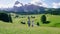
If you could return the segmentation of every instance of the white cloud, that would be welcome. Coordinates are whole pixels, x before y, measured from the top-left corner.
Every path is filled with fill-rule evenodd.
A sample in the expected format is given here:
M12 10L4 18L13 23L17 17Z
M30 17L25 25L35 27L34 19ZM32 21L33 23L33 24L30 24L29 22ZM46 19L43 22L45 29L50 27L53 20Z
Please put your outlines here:
M23 5L19 4L18 5L14 5L18 7L22 6Z
M60 8L60 3L53 3L52 6L53 4L53 8Z
M5 2L8 0L3 0L5 1L1 0L0 3L0 8L12 8L15 2L16 1L18 0L9 0L9 2ZM3 2L3 3L2 4L2 2Z
M10 4L4 5L5 4L0 4L0 8L12 8L14 6Z
M42 6L47 7L49 6L45 3L43 3Z
M44 2L43 1L45 0L32 0L31 3L37 5L45 7L49 6Z
M6 5L0 4L0 8L8 8Z
M39 0L32 0L31 3L34 4L36 3L34 2L39 2Z

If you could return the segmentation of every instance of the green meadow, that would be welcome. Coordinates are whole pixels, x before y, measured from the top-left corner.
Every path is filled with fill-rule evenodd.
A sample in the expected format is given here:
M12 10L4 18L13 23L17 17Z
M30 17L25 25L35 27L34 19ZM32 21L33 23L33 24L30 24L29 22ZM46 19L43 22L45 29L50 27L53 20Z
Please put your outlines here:
M11 15L13 22L14 23L11 23L0 21L0 34L60 34L60 15L53 15L47 14L46 13L47 21L51 21L50 22L49 24L43 24L41 21L41 16L44 14L32 15L18 15L17 19L16 16L15 18L16 14L11 14ZM30 16L30 21L34 20L34 27L28 27L27 23L28 19L28 16ZM40 26L39 26L35 25L38 23L37 22L39 22ZM27 24L21 24L21 23L23 21ZM31 16L35 16L35 18L31 18Z

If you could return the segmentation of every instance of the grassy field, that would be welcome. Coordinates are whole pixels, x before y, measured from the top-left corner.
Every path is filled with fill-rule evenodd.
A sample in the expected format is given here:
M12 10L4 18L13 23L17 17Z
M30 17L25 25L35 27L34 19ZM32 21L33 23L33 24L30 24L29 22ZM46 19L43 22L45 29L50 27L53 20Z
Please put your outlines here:
M9 23L0 21L0 34L60 34L60 23L59 25L60 21L60 16L58 15L48 15L50 14L46 15L47 17L47 21L51 21L50 22L49 24L42 24L41 20L41 16L43 15L19 15L19 17L17 18L14 17L17 16L13 14L12 16L13 22L14 23ZM35 18L31 18L29 19L34 20L34 25L35 23L34 27L28 27L27 24L28 19L26 18L29 16L32 17L30 16L35 16ZM19 22L24 21L26 22L26 24L22 24ZM40 23L40 26L36 26L37 21L38 22ZM22 17L23 17L23 18L22 19Z

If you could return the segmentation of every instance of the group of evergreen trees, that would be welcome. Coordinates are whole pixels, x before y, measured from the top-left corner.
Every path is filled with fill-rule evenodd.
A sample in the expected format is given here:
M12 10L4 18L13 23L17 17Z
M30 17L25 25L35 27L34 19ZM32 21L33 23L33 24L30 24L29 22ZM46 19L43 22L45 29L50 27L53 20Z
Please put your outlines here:
M41 16L41 21L43 24L47 24L51 22L49 21L47 21L47 17L44 15Z
M4 13L0 13L0 20L6 22L11 22L12 24L12 19L10 14Z
M47 14L58 15L60 15L60 9L48 9L48 10L44 12Z

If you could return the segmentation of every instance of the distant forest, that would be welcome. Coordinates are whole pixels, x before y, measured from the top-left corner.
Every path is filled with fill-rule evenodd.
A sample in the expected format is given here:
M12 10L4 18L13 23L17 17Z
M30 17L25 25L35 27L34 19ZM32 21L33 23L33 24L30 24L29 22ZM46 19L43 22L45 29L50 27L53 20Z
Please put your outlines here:
M56 15L60 15L60 8L57 9L51 8L47 9L43 10L45 11L39 11L39 12L36 10L35 9L32 13L31 11L27 12L21 11L22 12L17 11L19 12L11 11L0 10L0 14L1 12L6 13L14 13L24 15L36 14L49 14Z

